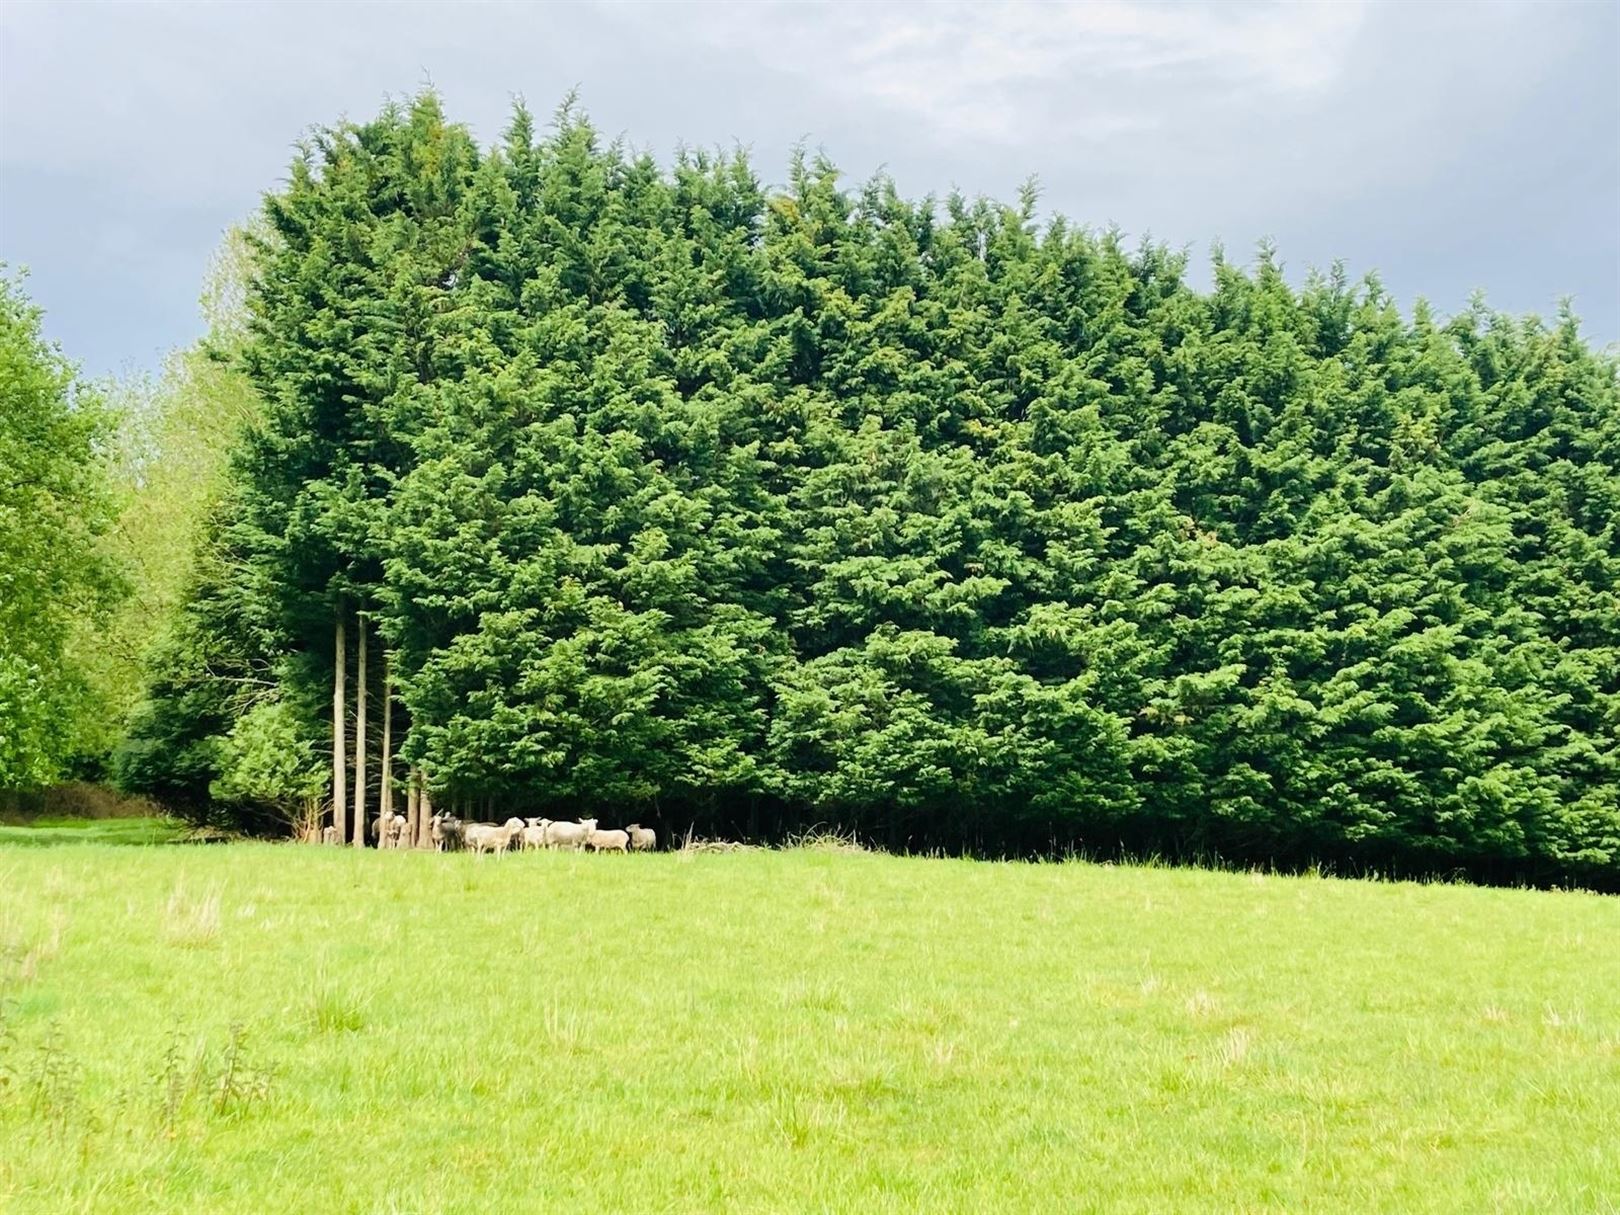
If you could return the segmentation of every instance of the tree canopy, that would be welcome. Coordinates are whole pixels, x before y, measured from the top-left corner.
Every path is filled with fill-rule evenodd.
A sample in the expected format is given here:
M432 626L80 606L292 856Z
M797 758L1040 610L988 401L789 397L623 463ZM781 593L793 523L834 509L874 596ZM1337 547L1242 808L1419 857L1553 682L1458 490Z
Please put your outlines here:
M1421 304L1405 317L1374 276L1352 281L1338 266L1294 289L1268 246L1247 269L1217 254L1211 291L1189 287L1179 253L1038 216L1033 187L1014 206L956 196L906 200L886 177L849 187L825 158L794 154L785 186L768 188L742 153L681 152L667 168L599 135L570 104L543 133L520 106L500 144L484 150L428 96L313 135L264 209L238 357L261 402L236 451L192 589L134 735L131 783L209 799L249 675L272 688L261 734L317 747L334 663L332 622L363 613L387 649L401 708L402 755L440 792L534 813L603 813L766 836L829 822L902 846L1019 853L1077 848L1616 886L1620 881L1620 407L1616 360L1583 341L1574 317L1513 319L1475 304L1446 321Z
M103 619L121 588L120 569L101 545L114 513L107 463L113 418L99 394L80 380L74 366L41 334L41 311L26 298L21 281L0 268L0 789L35 787L57 779L84 746L96 716L91 702L84 629Z

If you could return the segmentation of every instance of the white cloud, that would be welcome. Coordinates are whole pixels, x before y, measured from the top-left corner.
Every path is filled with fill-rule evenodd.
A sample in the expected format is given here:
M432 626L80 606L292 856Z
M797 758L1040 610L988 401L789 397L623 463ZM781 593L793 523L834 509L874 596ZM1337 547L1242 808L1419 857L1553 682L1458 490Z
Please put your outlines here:
M1307 5L1168 6L1136 0L1093 0L1089 3L974 3L801 5L778 1L762 4L716 4L685 11L687 32L703 41L751 56L766 68L813 81L819 89L903 112L937 133L1007 142L1032 133L1045 90L1056 88L1085 99L1084 133L1093 138L1158 124L1163 112L1122 104L1157 78L1196 75L1214 88L1243 90L1253 94L1298 95L1326 89L1337 79L1367 9L1363 0ZM1113 86L1129 78L1128 96L1116 96Z

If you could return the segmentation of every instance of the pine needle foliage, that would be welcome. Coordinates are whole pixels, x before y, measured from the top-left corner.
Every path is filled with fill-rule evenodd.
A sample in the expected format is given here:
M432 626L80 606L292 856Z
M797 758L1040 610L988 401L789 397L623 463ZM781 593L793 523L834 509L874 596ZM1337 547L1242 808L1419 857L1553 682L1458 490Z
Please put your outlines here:
M1180 254L1056 220L1036 222L1034 200L904 199L884 176L851 187L824 158L795 154L782 188L764 185L745 154L684 151L668 167L602 138L570 101L543 133L520 107L500 144L486 151L428 95L312 137L265 209L242 362L264 399L214 531L221 582L195 599L196 627L236 618L242 669L270 669L317 741L330 692L333 615L363 611L388 649L401 700L402 753L447 797L517 812L634 817L663 829L778 839L818 823L890 846L1016 854L1086 850L1405 872L1462 872L1483 880L1620 885L1620 400L1615 359L1583 341L1573 316L1515 320L1475 303L1453 319L1400 311L1374 276L1353 282L1339 266L1293 289L1268 246L1247 269L1217 255L1211 291L1190 288Z

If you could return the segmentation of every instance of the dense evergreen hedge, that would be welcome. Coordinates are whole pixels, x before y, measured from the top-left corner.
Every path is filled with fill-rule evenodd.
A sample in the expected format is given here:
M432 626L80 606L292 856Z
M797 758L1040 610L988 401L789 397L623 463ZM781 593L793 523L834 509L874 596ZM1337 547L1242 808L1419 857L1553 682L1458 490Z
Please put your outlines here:
M785 188L765 188L743 156L686 152L667 170L600 137L567 106L542 138L519 110L502 145L485 153L428 98L316 137L267 206L246 360L266 413L242 450L191 612L171 640L133 750L146 781L206 801L209 750L233 715L231 673L265 672L307 725L312 764L330 701L333 619L364 611L389 650L406 752L445 799L772 836L817 822L840 823L894 845L1013 852L1073 848L1620 885L1620 396L1615 358L1592 350L1567 314L1550 325L1473 308L1444 323L1420 303L1406 320L1376 280L1317 275L1294 291L1267 247L1247 272L1217 254L1212 292L1190 289L1178 254L1036 217L1036 201L904 200L884 178L851 188L821 159L795 156Z

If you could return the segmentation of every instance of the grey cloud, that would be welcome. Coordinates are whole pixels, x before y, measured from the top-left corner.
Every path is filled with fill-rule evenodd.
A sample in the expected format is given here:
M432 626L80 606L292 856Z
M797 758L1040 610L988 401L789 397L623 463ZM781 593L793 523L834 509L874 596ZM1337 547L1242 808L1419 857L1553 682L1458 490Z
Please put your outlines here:
M195 298L212 247L282 178L296 138L312 124L373 114L385 95L407 95L429 78L484 140L498 134L516 93L544 112L575 84L599 126L665 156L678 142L750 146L763 175L780 179L795 141L821 146L855 178L884 166L910 194L963 189L1009 198L1027 175L1039 176L1044 206L1094 226L1111 222L1202 253L1219 238L1238 256L1269 235L1293 271L1343 258L1355 273L1375 268L1404 305L1420 294L1452 312L1478 287L1500 308L1547 313L1568 293L1598 340L1620 338L1620 72L1620 8L1601 4L1164 5L1136 0L1082 5L665 5L93 4L0 6L0 259L29 264L52 333L93 372L147 366L197 333Z

